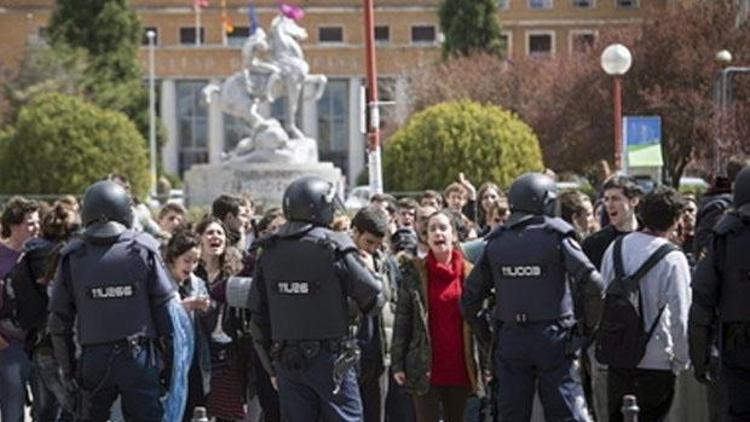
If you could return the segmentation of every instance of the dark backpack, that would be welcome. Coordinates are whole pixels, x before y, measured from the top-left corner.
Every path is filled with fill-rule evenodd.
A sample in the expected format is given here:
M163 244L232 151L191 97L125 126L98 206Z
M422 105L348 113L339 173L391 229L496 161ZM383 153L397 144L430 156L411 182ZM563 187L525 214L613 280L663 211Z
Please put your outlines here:
M641 314L642 304L639 282L659 260L672 251L678 250L676 246L668 243L661 246L631 275L625 276L621 252L623 236L615 241L613 255L615 278L608 286L605 293L603 312L596 337L596 345L595 356L598 361L615 368L635 368L644 356L647 345L665 308L660 309L656 318L647 331Z

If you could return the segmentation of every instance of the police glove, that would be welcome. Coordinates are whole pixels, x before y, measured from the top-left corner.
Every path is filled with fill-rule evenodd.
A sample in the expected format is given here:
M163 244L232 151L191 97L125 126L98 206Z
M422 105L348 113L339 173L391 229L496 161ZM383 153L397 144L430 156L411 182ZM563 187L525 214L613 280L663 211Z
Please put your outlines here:
M696 324L689 324L689 352L694 371L694 375L697 381L705 384L713 382L710 354L709 353L712 340L710 327Z

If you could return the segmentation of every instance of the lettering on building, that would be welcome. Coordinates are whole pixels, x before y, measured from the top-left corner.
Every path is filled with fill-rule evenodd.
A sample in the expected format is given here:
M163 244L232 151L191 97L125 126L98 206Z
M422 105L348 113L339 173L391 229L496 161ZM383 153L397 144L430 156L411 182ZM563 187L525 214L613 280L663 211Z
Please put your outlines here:
M132 297L135 293L135 289L134 285L117 285L115 286L94 287L90 288L90 294L92 299L112 299L127 298Z

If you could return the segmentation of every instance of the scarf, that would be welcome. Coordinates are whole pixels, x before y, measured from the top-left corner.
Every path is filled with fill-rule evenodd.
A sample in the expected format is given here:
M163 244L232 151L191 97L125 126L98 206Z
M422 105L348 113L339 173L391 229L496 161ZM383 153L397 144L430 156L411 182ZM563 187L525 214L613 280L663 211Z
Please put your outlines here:
M463 260L461 254L457 248L453 248L451 254L451 258L450 262L446 264L437 261L432 251L429 251L426 260L426 266L430 280L440 284L449 283L457 279L463 279Z

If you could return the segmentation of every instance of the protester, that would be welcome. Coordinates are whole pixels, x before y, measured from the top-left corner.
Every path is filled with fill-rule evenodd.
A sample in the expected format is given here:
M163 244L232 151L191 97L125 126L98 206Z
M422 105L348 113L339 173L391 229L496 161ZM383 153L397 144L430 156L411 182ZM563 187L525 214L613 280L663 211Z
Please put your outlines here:
M427 220L427 244L429 249L425 258L405 259L401 266L402 278L399 289L392 352L393 378L412 394L418 422L439 422L441 406L444 422L462 422L467 401L472 393L479 393L481 388L477 378L477 369L471 332L461 317L459 302L464 282L473 266L463 258L457 247L457 229L453 214L446 210L434 213Z
M383 242L388 233L388 217L380 208L369 206L359 210L352 221L352 238L366 267L377 276L381 284L385 302L379 314L368 316L362 316L358 336L361 351L359 381L359 388L362 401L364 422L385 422L385 408L389 383L391 342L394 322L396 278L398 274L396 265L382 249Z
M675 391L676 374L688 368L687 318L690 305L690 270L686 257L682 252L675 250L658 261L638 282L637 294L643 327L650 331L643 357L635 368L608 367L607 391L609 422L623 421L621 410L623 395L636 394L640 410L639 419L650 421L663 421L671 406ZM684 202L679 193L670 187L660 186L646 195L640 208L640 215L643 226L641 230L624 236L607 249L602 264L602 276L608 288L616 277L616 261L621 259L623 275L632 275L661 246L669 242L667 238L682 217ZM614 256L619 252L621 257Z
M206 285L204 280L194 274L199 264L201 255L201 238L197 233L187 229L181 229L173 232L164 252L164 259L172 279L179 293L182 305L189 314L193 322L194 334L194 353L188 376L186 411L183 416L183 421L188 422L192 420L192 410L197 406L206 406L206 397L210 389L211 359L209 347L209 331L198 315L206 312L211 304Z
M177 228L185 222L187 215L187 210L181 205L174 203L166 203L161 209L158 214L158 223L162 231L170 235L171 236Z
M205 325L211 330L209 348L211 355L211 376L210 389L206 402L209 415L216 417L218 421L241 420L245 417L246 389L244 358L239 340L242 335L243 324L236 312L227 306L225 293L227 279L241 270L240 251L228 245L227 232L222 221L215 217L207 217L196 226L196 231L201 237L201 261L194 274L207 282L211 298L215 303L207 314L201 317Z
M38 236L40 230L39 203L18 196L12 198L8 201L0 219L2 223L2 236L3 240L0 244L0 281L0 307L0 419L4 421L23 421L23 412L25 400L25 389L30 376L31 364L23 349L25 333L10 317L12 306L10 292L4 284L6 276L10 273L22 252L25 242Z

